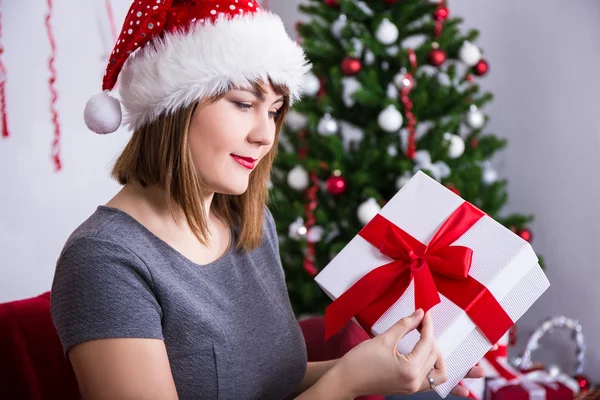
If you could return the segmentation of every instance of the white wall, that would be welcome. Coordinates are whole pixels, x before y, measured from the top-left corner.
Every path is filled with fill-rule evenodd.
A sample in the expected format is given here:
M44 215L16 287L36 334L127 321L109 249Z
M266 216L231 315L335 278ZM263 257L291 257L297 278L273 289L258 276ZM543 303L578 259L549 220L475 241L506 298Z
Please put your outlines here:
M509 139L509 148L494 161L501 175L509 179L510 200L506 210L536 214L534 248L546 258L548 276L553 286L519 323L521 342L542 318L551 315L564 315L579 319L588 338L588 376L600 381L600 345L596 339L600 331L598 288L600 284L600 255L596 250L600 243L600 187L597 176L600 166L600 81L596 72L600 63L600 27L600 3L588 1L531 0L527 2L482 0L476 1L450 0L451 13L465 17L467 26L478 28L483 32L479 43L491 65L490 74L480 83L495 94L497 100L486 110L492 117L489 130ZM108 178L109 166L128 138L127 132L121 131L106 137L95 136L84 127L81 115L86 99L99 90L104 66L101 32L106 32L106 17L98 13L105 1L84 2L72 0L55 3L54 27L58 50L57 58L59 102L58 106L63 133L63 172L55 173L49 157L52 129L50 121L47 61L50 53L43 21L46 3L29 1L5 3L2 8L4 59L7 69L7 103L12 137L0 141L0 302L32 296L49 290L56 258L70 232L100 204L109 199L119 187ZM540 358L547 361L561 357L565 370L575 354L565 335L560 340L548 341L548 347ZM299 16L295 10L299 0L270 0L271 8L282 15L291 33ZM118 25L129 6L129 0L112 0Z

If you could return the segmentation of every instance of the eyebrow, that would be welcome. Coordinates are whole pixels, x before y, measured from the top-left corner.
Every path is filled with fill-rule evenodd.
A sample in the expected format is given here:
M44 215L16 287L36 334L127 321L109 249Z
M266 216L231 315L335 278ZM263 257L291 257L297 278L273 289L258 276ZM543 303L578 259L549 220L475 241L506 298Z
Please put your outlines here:
M257 90L241 89L236 89L238 90L245 91L250 93L254 95L255 97L264 102L266 99L265 94L262 92ZM284 102L284 97L280 97L280 98L276 100L273 104L281 102Z

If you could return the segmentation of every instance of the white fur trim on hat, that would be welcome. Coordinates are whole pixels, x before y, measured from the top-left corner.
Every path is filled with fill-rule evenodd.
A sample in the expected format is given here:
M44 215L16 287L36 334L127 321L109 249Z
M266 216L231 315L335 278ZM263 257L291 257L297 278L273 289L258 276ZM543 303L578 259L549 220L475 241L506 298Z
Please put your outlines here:
M120 74L119 81L119 91L125 114L125 122L133 131L154 120L163 113L175 111L208 96L223 94L233 86L249 88L251 83L270 80L274 83L284 85L289 89L291 103L299 99L303 77L311 68L301 47L289 37L280 18L275 14L262 10L252 14L237 16L231 19L219 18L213 23L199 24L186 31L169 32L162 38L157 38L130 56Z

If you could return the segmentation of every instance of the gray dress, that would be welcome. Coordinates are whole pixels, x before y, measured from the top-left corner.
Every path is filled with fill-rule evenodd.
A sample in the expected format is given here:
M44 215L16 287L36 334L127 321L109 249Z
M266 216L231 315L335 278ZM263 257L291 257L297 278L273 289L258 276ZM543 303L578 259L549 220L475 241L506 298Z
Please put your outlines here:
M154 338L164 340L179 399L285 399L297 389L306 371L306 349L302 333L291 309L280 259L274 220L265 207L264 236L260 248L247 253L236 251L233 244L221 258L207 265L195 264L168 245L127 214L114 208L100 206L69 238L58 260L51 293L51 308L52 318L65 352L79 343L101 338ZM232 239L236 238L236 231L232 228Z

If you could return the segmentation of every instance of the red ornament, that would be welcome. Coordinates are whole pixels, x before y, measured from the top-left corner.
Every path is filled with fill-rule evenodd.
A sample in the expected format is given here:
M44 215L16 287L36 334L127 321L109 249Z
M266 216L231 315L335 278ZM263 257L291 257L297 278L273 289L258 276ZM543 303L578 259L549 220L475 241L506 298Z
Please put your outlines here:
M482 59L472 68L474 74L478 76L482 76L486 74L489 70L489 65L486 60Z
M327 178L326 185L327 191L329 192L333 195L339 195L345 192L347 188L347 184L345 179L343 177L339 176L333 176L328 179Z
M436 10L433 15L435 20L438 21L443 21L447 19L449 15L449 11L447 7L443 5L440 5Z
M440 49L432 49L427 56L427 60L430 65L438 67L444 63L446 59L446 55L444 51Z
M398 0L383 0L384 3L390 5L395 5L393 4L397 3Z
M460 196L460 192L454 185L450 184L446 186L447 188L457 195Z
M344 58L341 64L341 69L344 75L348 76L352 76L357 74L361 71L362 65L359 59L351 57L347 57L345 58Z
M581 392L584 393L590 390L590 382L588 378L586 376L582 375L576 375L574 378L578 383L581 389Z
M478 147L479 143L478 139L477 137L473 137L471 140L471 146L474 150L475 149Z
M531 242L533 238L532 237L532 233L529 229L525 228L518 232L518 234L520 237L528 242Z
M338 2L338 0L324 0L324 3L329 6L333 8L338 8L340 6Z

